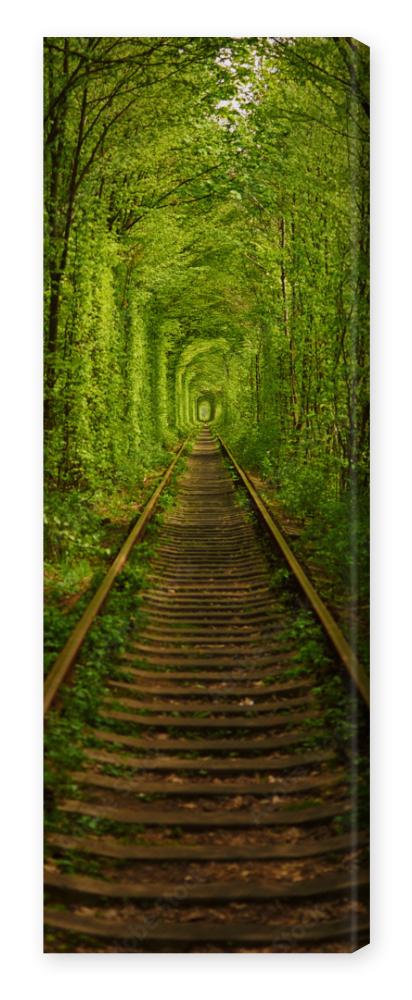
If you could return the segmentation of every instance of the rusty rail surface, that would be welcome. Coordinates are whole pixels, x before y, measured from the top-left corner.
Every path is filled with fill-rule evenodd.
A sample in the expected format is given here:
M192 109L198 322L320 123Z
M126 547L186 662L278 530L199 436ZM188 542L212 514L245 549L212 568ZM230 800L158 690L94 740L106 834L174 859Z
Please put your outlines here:
M230 449L221 437L217 435L218 439L223 450L246 489L261 520L270 536L284 557L293 575L310 604L338 656L357 688L367 706L369 707L369 679L367 674L350 645L345 638L339 626L313 586L301 565L286 541L279 527L252 483L247 474L238 463Z
M117 577L126 563L131 551L134 546L142 537L148 522L153 514L160 496L172 476L174 468L187 445L189 439L185 439L145 507L80 619L57 658L45 680L44 691L44 714L48 712L62 684L68 677L73 667L80 649L93 623L109 593Z

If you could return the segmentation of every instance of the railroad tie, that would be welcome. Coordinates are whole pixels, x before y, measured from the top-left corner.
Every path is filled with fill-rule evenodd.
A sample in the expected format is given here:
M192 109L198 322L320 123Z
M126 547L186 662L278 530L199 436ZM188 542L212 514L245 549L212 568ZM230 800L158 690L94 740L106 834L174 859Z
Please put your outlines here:
M71 773L71 790L56 803L60 826L46 836L46 949L52 951L66 942L67 951L353 951L368 940L366 831L362 833L352 794L353 761L341 753L317 690L316 667L298 664L299 642L292 628L300 605L273 578L273 566L251 509L245 502L207 425L198 435L180 478L175 505L164 513L144 595L145 625L132 637L106 684L96 718L86 731L87 743L81 764Z

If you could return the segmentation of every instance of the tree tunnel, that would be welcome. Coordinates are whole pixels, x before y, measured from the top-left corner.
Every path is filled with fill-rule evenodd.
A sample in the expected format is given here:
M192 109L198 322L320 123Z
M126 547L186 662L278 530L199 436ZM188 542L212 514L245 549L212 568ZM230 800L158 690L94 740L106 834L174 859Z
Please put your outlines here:
M189 427L201 422L220 420L227 411L228 401L228 368L227 359L229 345L225 338L196 339L185 346L181 353L176 368L176 414L178 426Z
M196 419L201 422L209 422L215 419L216 404L214 392L205 391L196 399Z
M210 421L211 417L211 404L209 399L205 397L200 397L197 402L197 419L200 421L206 422Z
M238 457L291 489L291 465L305 478L311 465L331 497L352 488L353 470L358 464L363 484L368 481L368 238L369 212L368 187L368 48L353 39L297 38L273 46L273 39L160 39L152 46L144 39L45 39L45 224L45 354L46 474L49 487L59 492L61 485L111 491L113 483L130 484L165 459L165 451L208 418L234 448ZM285 131L282 124L285 106L289 108L291 127ZM129 91L136 73L140 82L132 102ZM123 50L124 58L112 60L112 45ZM354 165L359 196L353 199ZM301 488L308 504L313 490ZM351 94L349 119L346 97Z
M351 797L366 827L367 717L346 669L368 664L369 510L369 47L352 37L231 35L198 36L63 36L44 38L44 288L45 654L47 706L61 679L61 712L52 710L46 719L48 951L150 951L268 951L352 951L367 942L364 859L351 854L359 824L341 815ZM259 491L336 617L343 669L282 558L256 533L248 498L210 439L223 441ZM23 58L19 36L8 40L19 76ZM255 857L298 859L291 864L245 864ZM130 548L153 512L143 543ZM280 746L287 753L272 759L263 750ZM330 766L305 767L330 755ZM90 622L95 621L84 647L78 648ZM18 586L25 570L15 559ZM293 846L288 832L303 831ZM86 751L90 741L108 749Z

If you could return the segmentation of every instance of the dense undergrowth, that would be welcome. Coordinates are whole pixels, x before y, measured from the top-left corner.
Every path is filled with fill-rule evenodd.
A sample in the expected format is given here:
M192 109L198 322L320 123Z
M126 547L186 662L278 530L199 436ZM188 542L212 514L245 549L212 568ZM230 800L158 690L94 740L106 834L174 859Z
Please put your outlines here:
M68 787L69 769L75 769L81 759L86 726L95 720L105 678L109 673L112 679L115 675L114 661L125 651L132 632L136 632L144 619L140 606L146 580L148 562L154 553L158 531L163 521L163 512L175 504L176 479L184 469L185 457L181 456L176 465L171 483L163 490L155 512L146 529L143 540L136 544L107 598L103 611L95 620L81 649L71 682L63 686L57 707L49 711L45 733L46 768L45 779L52 822L54 792ZM96 542L102 530L107 531L107 511L104 526L99 529L96 511L89 511L78 524L79 535L74 534L69 550L65 549L61 540L59 552L65 557L63 563L54 563L56 579L60 579L60 586L56 583L54 592L64 596L67 604L69 585L78 586L75 568L67 583L66 565L76 566L76 546L90 547L96 560ZM58 604L51 601L46 614L46 641L51 664L91 596L88 589L69 614ZM92 573L90 591L95 589L108 566L95 568L92 562L84 561ZM87 524L92 524L93 535L85 533ZM111 512L119 513L119 505L114 504ZM124 498L120 510L124 513ZM116 544L113 557L120 546Z
M326 483L321 471L315 467L297 467L285 465L277 469L266 453L260 454L252 442L234 442L236 457L254 479L260 493L288 540L294 553L302 563L316 588L336 617L346 637L368 670L369 658L369 498L367 493L349 490L339 494L333 482Z
M44 622L45 670L46 674L131 529L135 521L153 492L173 454L163 449L157 459L153 458L151 467L141 472L133 486L114 487L110 492L102 486L100 491L79 488L65 491L54 490L46 492L44 508L45 521L44 546L45 599Z
M359 499L355 510L352 496L331 497L320 494L313 504L311 497L306 503L306 493L302 498L289 488L280 488L274 495L274 514L292 535L291 542L294 552L303 562L316 587L337 618L349 642L367 669L369 664L369 504L367 495ZM270 489L263 490L270 507L273 502L273 493Z

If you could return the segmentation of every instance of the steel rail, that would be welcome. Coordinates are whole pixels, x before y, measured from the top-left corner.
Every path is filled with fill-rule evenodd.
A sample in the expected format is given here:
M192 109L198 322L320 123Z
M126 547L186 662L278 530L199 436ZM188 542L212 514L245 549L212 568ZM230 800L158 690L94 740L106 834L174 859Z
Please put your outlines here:
M109 671L94 716L79 735L82 757L77 771L64 759L60 763L70 780L53 789L54 812L47 838L46 895L46 949L85 950L79 934L96 939L95 951L123 949L144 950L149 942L163 950L231 950L244 944L262 950L268 940L272 950L291 951L306 940L309 950L355 950L367 938L366 855L353 858L352 847L366 847L367 830L357 822L361 774L355 774L352 750L342 756L334 725L317 690L318 670L312 663L303 677L290 681L288 669L300 646L293 632L297 602L283 604L283 586L271 587L269 554L256 525L249 522L236 502L236 490L246 488L208 427L199 433L184 474L178 480L177 497L159 529L144 598L145 620L130 631L124 651L108 664ZM269 874L266 862L281 862L294 857L301 870L299 882L272 867ZM169 848L169 826L181 827L191 844ZM308 721L316 718L321 742L307 751ZM80 925L77 916L91 900L100 917ZM91 877L96 873L110 856L110 881ZM278 906L278 924L270 924L265 904ZM86 818L94 817L94 838L84 835ZM287 938L278 941L274 929L287 921ZM346 833L336 836L335 820L344 815ZM356 922L345 906L348 895L356 904ZM146 847L136 847L136 836L144 825ZM242 898L248 909L239 916L233 903ZM318 859L320 879L313 878L311 857ZM217 881L212 880L208 864L218 861ZM162 859L170 863L165 877L156 863ZM244 863L257 862L246 881ZM189 871L190 892L179 893ZM330 906L343 923L330 922ZM109 837L104 836L107 822L116 824ZM193 923L193 900L199 908ZM153 866L143 872L142 860ZM142 922L141 900L147 907ZM196 873L188 866L197 859ZM250 589L244 582L250 572Z
M80 649L92 625L112 587L117 577L126 563L132 549L136 543L142 536L149 520L153 514L160 496L171 477L177 463L189 441L189 436L182 444L128 536L97 590L88 605L78 623L72 632L52 667L45 681L44 690L44 715L48 712L62 684L67 678L74 664Z
M328 609L316 591L299 562L291 550L282 533L262 499L256 490L247 474L238 463L230 449L218 433L216 436L223 450L247 491L260 518L272 539L281 552L300 587L305 595L328 637L341 662L350 676L365 703L369 708L369 679L365 670Z

